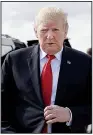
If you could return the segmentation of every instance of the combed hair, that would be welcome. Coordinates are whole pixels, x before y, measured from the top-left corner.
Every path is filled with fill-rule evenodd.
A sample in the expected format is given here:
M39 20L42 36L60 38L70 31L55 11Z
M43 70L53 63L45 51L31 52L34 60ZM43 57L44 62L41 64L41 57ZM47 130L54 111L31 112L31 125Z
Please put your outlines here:
M35 19L35 24L36 28L39 24L44 23L45 23L49 20L51 20L55 21L61 19L62 19L63 26L65 24L66 27L68 27L67 16L67 15L61 8L53 7L44 7L46 8L42 8L37 15Z

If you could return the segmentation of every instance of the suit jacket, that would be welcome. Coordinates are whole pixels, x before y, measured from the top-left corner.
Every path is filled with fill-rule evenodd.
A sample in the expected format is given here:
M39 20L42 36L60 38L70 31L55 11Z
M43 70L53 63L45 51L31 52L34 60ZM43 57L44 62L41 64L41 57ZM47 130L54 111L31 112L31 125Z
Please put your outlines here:
M8 54L2 66L2 100L1 99L2 107L2 128L1 132L4 133L41 133L44 126L45 121L44 118L44 109L45 107L44 102L42 96L41 88L40 73L40 56L39 54L40 50L39 45L35 45L28 48L22 49L12 52ZM87 55L77 50L66 47L63 48L62 58L59 76L58 80L57 91L56 95L55 104L64 107L69 107L72 112L72 122L71 126L66 126L66 123L56 123L52 124L52 133L84 133L85 131L85 126L91 123L91 111L92 113L91 104L92 93L91 86L91 58Z

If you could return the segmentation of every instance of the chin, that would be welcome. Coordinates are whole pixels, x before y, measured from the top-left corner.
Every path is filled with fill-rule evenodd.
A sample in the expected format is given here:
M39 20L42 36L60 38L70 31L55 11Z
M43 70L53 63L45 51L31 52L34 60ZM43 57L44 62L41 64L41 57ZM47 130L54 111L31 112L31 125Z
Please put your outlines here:
M57 53L59 51L57 50L52 48L48 48L46 51L47 54L53 55Z

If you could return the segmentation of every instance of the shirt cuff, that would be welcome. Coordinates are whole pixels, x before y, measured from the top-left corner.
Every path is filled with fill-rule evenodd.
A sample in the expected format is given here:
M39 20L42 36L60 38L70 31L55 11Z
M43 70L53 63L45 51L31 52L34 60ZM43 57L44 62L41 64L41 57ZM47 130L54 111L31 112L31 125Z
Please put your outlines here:
M68 109L70 113L70 120L67 122L66 123L67 126L71 126L72 122L72 114L71 110L67 107L65 108Z

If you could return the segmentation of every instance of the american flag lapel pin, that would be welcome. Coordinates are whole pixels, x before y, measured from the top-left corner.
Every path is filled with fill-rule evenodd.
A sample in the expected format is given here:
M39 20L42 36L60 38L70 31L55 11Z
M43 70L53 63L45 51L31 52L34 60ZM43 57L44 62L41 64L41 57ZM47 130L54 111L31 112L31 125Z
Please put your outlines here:
M67 64L71 64L71 61L67 60Z

